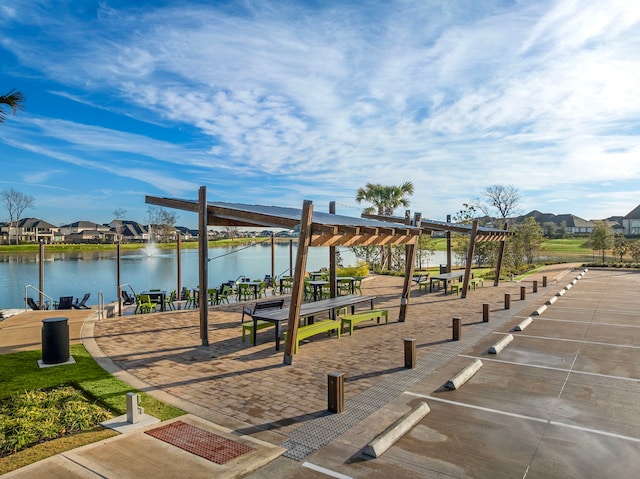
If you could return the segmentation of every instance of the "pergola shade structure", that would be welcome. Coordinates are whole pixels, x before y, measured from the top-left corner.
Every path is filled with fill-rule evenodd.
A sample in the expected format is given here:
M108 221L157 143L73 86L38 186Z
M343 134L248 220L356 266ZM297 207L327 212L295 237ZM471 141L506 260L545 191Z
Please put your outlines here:
M283 207L221 202L206 202L206 188L200 187L199 201L146 196L145 203L199 213L199 230L201 252L200 257L200 291L207 291L207 282L206 226L270 227L293 229L299 226L300 230L288 324L289 332L285 343L284 364L291 364L294 352L294 339L297 331L300 306L302 302L307 255L309 246L322 246L327 247L350 246L405 245L407 249L404 290L402 295L399 320L404 321L409 299L415 252L419 237L425 230L420 224L419 214L414 220L404 219L400 222L391 222L389 217L372 218L368 217L357 218L313 211L313 203L305 199L302 209ZM200 307L201 336L204 345L208 345L208 331L207 309L206 303ZM335 271L331 271L332 282L335 279Z

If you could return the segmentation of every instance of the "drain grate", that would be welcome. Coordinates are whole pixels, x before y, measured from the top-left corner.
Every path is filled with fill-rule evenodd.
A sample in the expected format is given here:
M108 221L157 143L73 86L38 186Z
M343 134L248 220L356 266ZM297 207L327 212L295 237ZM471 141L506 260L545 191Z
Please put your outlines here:
M254 450L253 448L218 435L180 421L178 421L144 432L151 436L175 446L186 451L218 464L223 464L239 456Z

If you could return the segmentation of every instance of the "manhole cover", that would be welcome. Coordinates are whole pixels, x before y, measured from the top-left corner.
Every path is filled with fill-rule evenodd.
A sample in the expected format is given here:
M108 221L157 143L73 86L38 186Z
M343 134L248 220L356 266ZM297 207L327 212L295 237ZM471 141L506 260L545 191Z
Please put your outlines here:
M218 464L223 464L237 457L253 450L253 448L218 435L180 421L176 421L167 425L156 428L145 432L149 435L177 447Z

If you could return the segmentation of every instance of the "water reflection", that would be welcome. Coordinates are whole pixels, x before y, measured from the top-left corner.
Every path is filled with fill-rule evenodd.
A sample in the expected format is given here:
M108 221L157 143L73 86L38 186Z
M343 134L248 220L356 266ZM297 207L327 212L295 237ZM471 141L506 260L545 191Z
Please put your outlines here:
M107 302L117 299L117 254L115 250L107 251L45 252L44 277L44 290L47 295L56 299L62 296L82 297L84 293L91 292L91 298L87 304L96 304L98 291L102 291ZM157 249L150 254L143 250L121 250L121 284L129 283L138 291L154 288L173 290L177 285L177 250ZM236 248L210 248L209 255L212 259L208 264L208 281L213 287L244 274L253 279L261 279L271 274L271 248L268 242L235 253ZM39 286L39 253L1 253L0 258L0 309L24 308L25 289L27 285ZM182 285L191 288L198 284L198 249L183 249L181 253ZM275 276L288 273L290 262L290 249L288 243L275 243ZM328 248L310 248L307 264L307 270L315 270L329 265ZM354 265L357 259L348 248L338 248L344 265ZM295 265L296 246L294 243L292 260ZM31 290L28 295L35 297L35 293Z

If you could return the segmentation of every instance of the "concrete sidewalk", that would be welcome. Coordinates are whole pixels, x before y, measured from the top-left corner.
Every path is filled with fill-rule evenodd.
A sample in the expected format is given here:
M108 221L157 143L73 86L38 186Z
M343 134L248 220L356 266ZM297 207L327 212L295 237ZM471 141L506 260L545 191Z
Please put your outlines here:
M260 331L256 348L240 339L239 317L242 304L210 308L210 346L199 345L198 311L173 312L86 321L81 340L104 367L139 389L186 410L191 425L235 442L256 441L256 448L264 447L264 459L244 455L250 467L228 465L228 477L410 477L569 477L576 471L597 473L580 477L607 477L615 457L617 470L638 468L639 422L630 398L637 397L640 374L637 370L640 328L631 321L637 313L640 273L627 271L591 271L576 279L583 271L558 264L522 282L480 287L463 300L459 296L413 291L406 323L358 325L353 336L331 337L316 336L303 343L291 366L282 366L282 351L275 352L271 330ZM77 450L12 473L6 477L25 477L32 471L41 474L55 463L65 477L138 477L135 460L194 466L193 476L182 472L178 475L197 478L201 467L222 475L216 464L149 436L142 430ZM361 451L371 440L420 402L426 402L432 412L377 460L366 456ZM390 318L397 318L401 278L379 277L363 283L363 293L377 295L376 306L390 309ZM345 413L327 413L327 374L333 370L345 373ZM484 365L460 390L446 391L442 387L459 369L480 358ZM416 338L419 364L415 369L403 369L403 338ZM507 334L517 335L500 355L488 355L489 347ZM462 318L462 340L451 342L451 318ZM148 465L157 477L176 477L173 469ZM597 460L576 453L597 442ZM514 326L530 316L534 322L521 333L512 332ZM609 426L599 421L614 407L618 419ZM490 304L490 322L482 322L483 304ZM504 309L505 294L511 294L511 309ZM548 277L548 288L542 288L542 274ZM78 475L63 468L73 463ZM538 282L538 293L532 293L533 280ZM519 299L523 285L527 296Z

